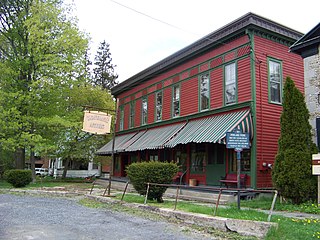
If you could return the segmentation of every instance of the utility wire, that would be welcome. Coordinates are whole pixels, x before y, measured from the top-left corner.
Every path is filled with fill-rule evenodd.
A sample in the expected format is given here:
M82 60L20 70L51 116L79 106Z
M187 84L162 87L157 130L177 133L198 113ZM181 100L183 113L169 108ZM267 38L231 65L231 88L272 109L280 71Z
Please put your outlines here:
M171 27L179 30L196 36L201 37L200 34L195 33L179 27L169 23L157 18L151 16L135 9L123 4L118 2L114 0L109 0L112 2L130 10L142 15L151 19L155 21L157 21L161 23ZM211 42L215 42L211 39L206 37L203 38ZM224 43L219 41L215 41L224 45L228 45Z

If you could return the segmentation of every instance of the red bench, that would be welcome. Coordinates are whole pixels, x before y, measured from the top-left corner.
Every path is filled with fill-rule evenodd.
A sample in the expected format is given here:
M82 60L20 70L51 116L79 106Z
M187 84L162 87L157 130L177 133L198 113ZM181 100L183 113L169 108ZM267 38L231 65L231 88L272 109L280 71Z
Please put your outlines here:
M181 175L182 177L182 172L178 172L173 178L173 182L175 183L179 182L178 183L180 182Z
M237 174L235 173L227 173L225 177L220 180L220 188L223 183L227 188L230 186L238 187L237 186ZM246 182L247 174L240 174L240 188L246 186Z

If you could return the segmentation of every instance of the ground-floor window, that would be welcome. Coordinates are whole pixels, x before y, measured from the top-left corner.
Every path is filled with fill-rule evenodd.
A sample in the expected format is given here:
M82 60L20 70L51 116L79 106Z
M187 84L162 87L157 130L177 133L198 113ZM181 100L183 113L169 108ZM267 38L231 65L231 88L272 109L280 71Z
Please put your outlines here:
M138 158L136 154L131 154L130 157L131 163L133 163L138 162Z
M186 171L187 167L187 150L186 145L182 145L177 147L174 156L174 160L177 164L179 167L179 171L183 172Z
M118 171L117 172L121 170L121 159L119 155L118 155L116 156L115 157L115 164L114 162L115 166L114 169L116 170L114 171Z
M149 155L149 160L152 161L158 161L159 159L158 154L152 153Z
M68 169L71 170L88 170L88 163L84 160L80 161L82 160L69 160ZM41 164L40 168L42 166ZM38 167L37 165L36 167Z
M241 170L242 172L246 172L250 171L251 163L251 153L250 149L244 149L241 153ZM237 155L235 151L233 150L229 150L229 154L231 161L231 169L229 169L233 172L237 172Z
M191 173L203 173L204 169L204 166L206 162L206 149L205 144L193 144L191 147L191 164L190 169Z
M92 168L93 169L98 169L99 168L99 164L97 163L93 163Z

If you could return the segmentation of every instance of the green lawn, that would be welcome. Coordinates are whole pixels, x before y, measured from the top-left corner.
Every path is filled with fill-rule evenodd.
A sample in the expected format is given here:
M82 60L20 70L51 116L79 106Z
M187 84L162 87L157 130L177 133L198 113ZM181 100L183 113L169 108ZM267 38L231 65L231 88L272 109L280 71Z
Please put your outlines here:
M278 198L275 205L274 210L280 211L299 212L309 213L316 214L320 214L320 206L318 207L316 203L309 202L298 205L295 205L288 201L289 202L284 202L280 203L280 202L279 198ZM263 197L251 200L241 201L241 206L244 207L259 209L269 210L271 206L272 200L272 198L264 197ZM238 204L234 203L231 205L235 206Z
M270 221L278 223L278 229L271 229L266 238L268 240L277 240L282 239L295 240L320 239L320 220L316 219L309 219L301 220L288 218L281 216L273 215ZM216 216L248 220L263 221L267 221L268 215L264 213L256 211L254 208L265 209L270 209L272 199L267 198L259 200L259 199L248 201L241 201L241 207L247 208L249 207L254 209L239 210L234 203L227 207L220 207L217 212ZM202 204L196 204L192 202L184 201L178 201L177 210L213 215L214 209L213 211L214 205ZM315 213L316 206L311 204L305 204L297 206L287 203L281 204L278 202L277 210L284 209L294 211L300 210L302 211ZM148 205L174 209L174 201L169 201L167 200L163 203L158 203L155 201L148 200ZM123 201L129 202L144 203L144 197L131 194L126 194ZM121 200L121 194L116 197Z
M61 187L82 189L86 189L92 187L91 183L86 182L82 179L69 179L66 181L61 179L43 178L37 178L36 182L28 184L27 186L22 188L23 189L35 188L50 187ZM5 181L1 179L0 180L0 189L9 188L13 188L12 185Z

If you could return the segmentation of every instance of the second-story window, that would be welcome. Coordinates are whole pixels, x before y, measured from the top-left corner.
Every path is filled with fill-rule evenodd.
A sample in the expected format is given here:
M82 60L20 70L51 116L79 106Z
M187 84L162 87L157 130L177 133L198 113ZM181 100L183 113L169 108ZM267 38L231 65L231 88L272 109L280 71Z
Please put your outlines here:
M225 103L227 104L231 104L236 102L237 87L236 84L236 64L234 63L230 64L225 66Z
M163 100L162 91L160 91L156 93L156 121L158 121L162 120L162 108Z
M175 117L179 116L180 114L180 87L179 85L175 85L173 88L173 92L172 107L172 116Z
M148 111L147 98L148 97L143 97L142 100L142 109L141 124L143 125L147 124Z
M130 103L130 109L129 124L129 128L133 128L134 127L134 123L135 107L135 103L134 101Z
M120 121L118 122L120 122L119 126L119 130L122 131L124 128L124 109L122 105L120 108Z
M200 111L209 109L209 75L207 74L200 76Z
M269 98L270 102L275 103L280 103L282 102L282 98L281 94L282 90L282 80L281 65L279 61L271 60L270 59L268 63L269 67L269 87L270 89L269 94Z

